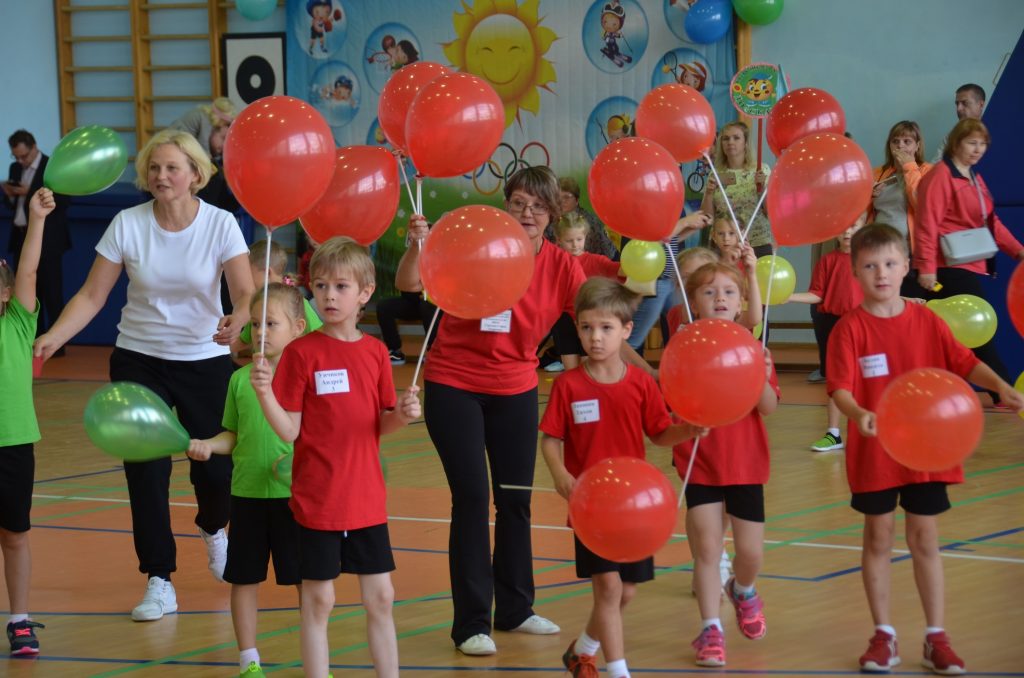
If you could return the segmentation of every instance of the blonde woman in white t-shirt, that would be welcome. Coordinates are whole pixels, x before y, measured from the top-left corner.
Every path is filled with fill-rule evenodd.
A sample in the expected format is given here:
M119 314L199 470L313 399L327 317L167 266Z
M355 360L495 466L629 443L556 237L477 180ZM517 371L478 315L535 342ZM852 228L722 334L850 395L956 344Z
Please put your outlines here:
M73 296L54 326L35 341L35 355L47 358L82 329L100 312L123 269L128 275L127 302L122 312L116 346L109 361L111 381L132 381L150 388L175 410L190 438L204 439L220 432L223 405L232 369L228 346L248 320L248 301L253 289L245 241L233 216L196 198L196 194L208 181L213 171L209 157L188 131L165 130L154 136L136 156L137 186L153 194L153 200L119 212L97 245L97 257L82 288ZM171 529L169 507L170 458L124 464L131 505L134 539L140 572L149 578L143 601L131 611L135 621L152 621L177 610L176 594L169 577L176 569L176 546ZM195 521L208 550L210 570L221 580L226 557L231 471L230 456L202 464L191 461L190 477L199 505ZM222 271L226 278L235 313L224 317L220 299L220 283Z

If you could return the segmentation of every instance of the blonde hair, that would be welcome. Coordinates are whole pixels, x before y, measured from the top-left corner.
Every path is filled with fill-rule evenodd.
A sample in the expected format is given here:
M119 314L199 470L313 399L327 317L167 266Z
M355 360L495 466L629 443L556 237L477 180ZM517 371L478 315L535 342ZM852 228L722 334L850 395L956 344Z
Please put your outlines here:
M174 129L164 129L153 136L144 146L136 158L135 163L136 174L135 185L143 191L149 191L148 178L148 173L151 156L156 148L163 145L175 145L188 159L191 167L198 177L190 188L193 195L206 186L215 170L209 156L192 134L186 131Z
M720 259L719 254L710 248L702 247L695 247L682 250L677 257L677 263L680 271L686 268L688 263L696 259L703 259L707 263L717 263Z
M375 283L375 267L367 249L351 238L344 236L337 236L329 239L318 247L311 258L309 268L310 278L314 279L320 277L328 271L335 271L339 269L346 269L351 272L360 289L365 289Z
M585 311L594 310L611 314L621 321L623 325L630 323L640 302L640 296L632 292L623 285L612 279L601 277L593 277L581 285L576 296L574 308L577 321L581 313Z
M557 238L560 239L569 231L575 229L583 229L585 234L589 233L589 224L580 214L569 214L563 215L555 225L554 229Z
M752 151L752 146L750 142L750 128L744 121L733 121L724 125L720 131L715 144L714 162L715 168L719 170L728 169L727 160L722 145L722 138L727 131L732 128L736 128L741 130L745 141L745 146L744 169L761 169L754 167L755 163Z
M739 288L743 300L747 300L747 289L746 280L737 267L727 263L717 261L717 262L705 264L692 273L686 280L685 289L687 298L692 300L700 287L711 283L716 275L720 273L732 278Z
M305 318L304 300L298 288L280 283L270 283L267 288L267 297L270 302L276 302L294 323ZM264 295L263 287L259 287L254 295L250 304L250 313L253 318L258 317L257 310L263 301Z
M203 105L199 107L208 117L211 123L214 128L230 126L237 115L237 112L234 104L228 97L218 97L211 102L211 104Z
M284 248L275 241L270 243L270 270L277 275L284 275L287 264L287 254ZM263 270L266 262L268 241L264 239L254 242L249 251L249 260L251 265L259 267L259 270Z

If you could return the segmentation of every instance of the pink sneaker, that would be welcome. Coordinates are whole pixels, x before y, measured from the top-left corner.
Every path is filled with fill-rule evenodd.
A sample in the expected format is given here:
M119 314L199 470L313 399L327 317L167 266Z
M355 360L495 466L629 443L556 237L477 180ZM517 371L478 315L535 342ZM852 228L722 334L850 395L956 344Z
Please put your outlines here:
M766 635L766 622L763 610L763 603L756 591L749 598L739 599L734 590L735 577L731 577L724 587L726 595L735 608L738 626L745 637L749 639L760 639Z
M708 626L691 644L696 649L695 662L698 666L707 667L723 667L726 663L723 632L715 626Z
M859 659L860 668L862 672L877 673L887 673L894 667L899 665L901 661L898 655L898 650L895 636L877 629L874 635L870 640L868 649Z
M936 674L945 675L960 675L965 673L965 665L962 659L957 656L951 647L949 639L945 631L926 635L924 646L924 653L922 664Z

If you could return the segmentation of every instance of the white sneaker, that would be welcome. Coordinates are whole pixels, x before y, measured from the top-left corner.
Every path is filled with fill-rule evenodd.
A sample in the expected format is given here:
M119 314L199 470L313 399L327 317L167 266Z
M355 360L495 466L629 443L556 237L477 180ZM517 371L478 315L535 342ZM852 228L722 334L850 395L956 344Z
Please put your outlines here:
M217 581L224 582L223 575L226 564L228 540L227 534L223 528L211 535L200 528L199 531L202 539L206 546L208 554L208 567Z
M526 619L522 624L510 631L514 632L525 633L535 635L552 635L560 632L560 627L547 619L535 614Z
M723 551L719 567L722 586L724 587L733 574L731 561L727 552L723 550Z
M476 634L457 646L457 650L465 655L474 656L484 656L496 654L496 646L492 638L485 634Z
M178 608L174 586L171 582L156 576L149 578L146 592L142 601L132 611L131 616L134 621L153 621L161 619L166 614L176 612Z

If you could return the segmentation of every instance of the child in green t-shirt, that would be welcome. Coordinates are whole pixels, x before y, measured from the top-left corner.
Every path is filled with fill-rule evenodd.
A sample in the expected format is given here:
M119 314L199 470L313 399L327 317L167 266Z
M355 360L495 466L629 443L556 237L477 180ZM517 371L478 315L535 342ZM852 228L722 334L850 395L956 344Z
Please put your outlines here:
M53 193L43 187L33 195L28 206L29 218L16 273L0 258L0 395L0 477L0 544L8 589L10 615L6 628L12 655L36 655L40 650L34 629L44 626L28 618L31 556L28 536L34 477L34 444L40 437L32 399L33 349L39 308L36 298L36 279L41 252L45 218L56 206Z
M232 454L233 464L230 529L224 580L232 584L231 601L232 618L240 653L241 676L263 676L256 644L258 585L267 578L269 558L273 557L276 580L279 585L300 585L298 527L289 508L292 444L282 441L274 432L265 418L250 382L250 364L234 372L230 382L222 422L226 430L208 440L191 440L187 456L198 461L208 460L212 454ZM253 341L265 341L265 359L275 367L286 345L306 331L306 321L303 316L303 299L297 288L272 282L268 287L265 331L262 325L263 289L258 289L251 306Z

